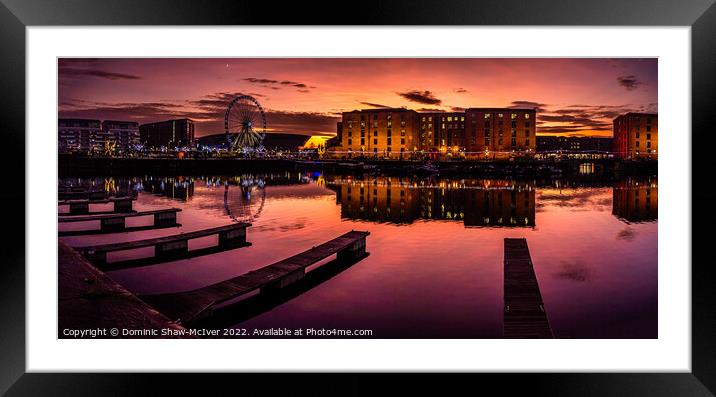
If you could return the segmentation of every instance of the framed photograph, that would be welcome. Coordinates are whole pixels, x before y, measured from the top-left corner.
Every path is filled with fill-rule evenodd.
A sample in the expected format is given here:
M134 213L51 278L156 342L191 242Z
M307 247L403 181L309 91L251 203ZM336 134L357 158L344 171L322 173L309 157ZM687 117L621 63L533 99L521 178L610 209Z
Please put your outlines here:
M2 389L12 395L154 394L186 391L186 382L232 387L239 378L244 391L315 392L315 381L337 394L370 392L381 379L356 372L470 372L447 390L480 381L514 392L554 395L710 395L716 389L713 296L714 271L696 254L706 247L711 212L693 210L711 195L692 193L693 181L708 170L708 139L693 147L695 131L706 134L713 118L716 7L709 1L622 4L590 1L577 9L558 2L463 4L366 4L347 16L298 6L278 12L265 4L154 2L149 4L2 0L3 103L7 148L4 160L9 171L4 196L7 215L2 313L4 322ZM423 375L406 381L417 389L444 388ZM258 375L267 372L343 373L325 380L309 375ZM235 375L205 379L211 371ZM130 374L168 372L178 375Z

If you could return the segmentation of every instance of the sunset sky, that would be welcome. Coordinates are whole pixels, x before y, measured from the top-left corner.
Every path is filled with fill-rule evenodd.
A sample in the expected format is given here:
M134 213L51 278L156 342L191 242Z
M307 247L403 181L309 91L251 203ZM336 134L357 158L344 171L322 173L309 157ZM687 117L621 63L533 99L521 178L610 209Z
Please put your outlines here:
M358 109L384 107L405 107L419 111L451 110L472 107L537 107L537 133L543 135L588 135L611 136L612 118L630 111L657 112L657 59L519 59L473 58L467 59L391 58L312 58L220 59L216 58L90 59L65 58L58 61L59 87L59 117L70 117L137 121L143 123L185 117L196 120L196 136L223 133L223 114L231 98L239 94L253 95L266 109L268 131L320 135L333 135L341 112Z

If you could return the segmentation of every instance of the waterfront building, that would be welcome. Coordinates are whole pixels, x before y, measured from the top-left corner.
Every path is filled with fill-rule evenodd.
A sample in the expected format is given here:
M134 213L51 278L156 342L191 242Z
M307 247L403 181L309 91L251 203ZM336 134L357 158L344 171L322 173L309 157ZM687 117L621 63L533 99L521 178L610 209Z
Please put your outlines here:
M88 119L80 119L58 118L58 149L63 152L67 151L80 150L99 149L100 147L95 141L102 131L100 120Z
M187 146L188 147L194 146L194 137L195 129L193 120L187 118L177 119L139 125L140 141L148 148L156 148L165 147L170 148Z
M342 142L340 148L348 157L359 156L373 156L383 158L390 158L403 157L418 150L419 146L418 120L416 111L401 108L389 109L380 109L357 110L343 113L341 126L342 130Z
M538 136L536 150L539 153L553 152L574 153L586 152L601 153L610 153L612 150L612 138L608 137L578 137L556 136Z
M140 143L139 126L137 122L108 120L106 120L101 123L101 133L96 137L95 142L99 147L103 147L106 142L110 142L115 143L117 149L125 150Z
M535 109L507 108L471 108L466 110L467 127L466 132L466 151L476 155L483 151L485 158L497 158L512 155L529 155L534 154L536 147L536 113Z
M619 116L613 120L613 150L618 158L625 159L658 159L658 115L650 113L628 113Z
M534 154L536 146L536 111L532 109L490 108L472 108L458 112L419 112L403 108L382 108L344 112L340 124L340 144L330 148L331 155L335 157L349 157L364 156L380 158L498 158Z

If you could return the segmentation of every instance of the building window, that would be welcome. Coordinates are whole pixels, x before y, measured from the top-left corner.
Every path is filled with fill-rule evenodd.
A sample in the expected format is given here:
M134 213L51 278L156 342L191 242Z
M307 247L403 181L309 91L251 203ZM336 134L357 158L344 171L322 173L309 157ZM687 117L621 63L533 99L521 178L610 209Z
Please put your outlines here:
M651 148L651 142L650 141L646 143L647 147L647 148Z
M392 139L393 138L389 137L387 139L387 144L389 147L392 143Z
M640 142L638 141L636 141L636 147L638 148L640 145L639 146Z
M392 134L392 133L391 129L388 129L387 131L387 135L389 138Z
M531 139L527 138L525 140L525 146L529 146L530 144L530 140Z
M490 118L490 114L489 113L485 113L484 116L485 119L489 119Z
M646 131L649 132L651 131L651 126L649 125L646 126Z
M649 132L646 136L646 139L649 140L651 139L651 135Z
M391 120L392 119L392 115L390 114L387 115L387 120Z
M530 127L530 123L529 121L525 121L525 128L529 128Z
M640 134L638 131L636 134L636 139L639 139L640 138Z
M406 124L407 123L403 120L401 120L401 127L404 127Z
M511 115L511 119L513 119L513 120L517 118L517 114L512 113Z
M511 144L513 148L514 147L516 146L516 138L513 137L511 140Z
M517 123L514 119L511 123L511 127L514 128L516 128L517 127Z
M378 140L376 139L374 139L373 142L374 145L377 145L378 144Z
M529 119L530 118L530 114L528 113L526 114L525 115L525 119Z
M501 113L499 113L498 116L499 118L503 118L504 115Z
M349 146L352 145L352 139L349 138L348 140L348 144Z
M450 116L448 116L447 119L448 122L452 122L452 117Z
M387 152L390 152L388 153L392 152L392 148L390 147L388 147L387 150Z
M403 136L407 135L406 134L405 129L401 129L400 135Z
M401 145L405 145L405 139L403 138L401 138Z

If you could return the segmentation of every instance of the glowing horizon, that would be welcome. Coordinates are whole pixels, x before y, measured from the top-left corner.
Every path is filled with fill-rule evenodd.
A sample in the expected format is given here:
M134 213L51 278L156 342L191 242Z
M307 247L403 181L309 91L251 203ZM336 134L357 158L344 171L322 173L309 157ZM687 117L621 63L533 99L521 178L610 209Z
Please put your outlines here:
M231 98L239 93L255 96L266 110L269 132L282 132L309 135L333 135L342 112L382 107L404 107L418 111L455 111L471 107L527 107L537 109L537 134L567 136L611 136L612 118L627 112L658 112L657 58L363 58L230 58L226 59L190 58L61 58L58 62L59 90L59 117L70 117L135 121L143 123L186 117L195 120L197 137L223 132L223 111Z

